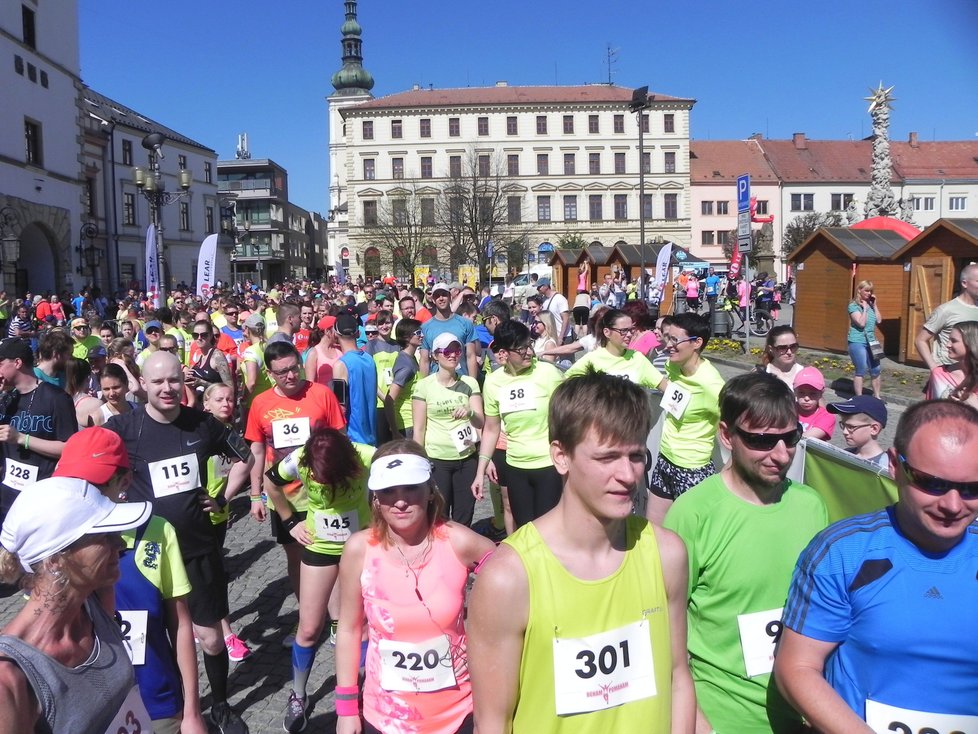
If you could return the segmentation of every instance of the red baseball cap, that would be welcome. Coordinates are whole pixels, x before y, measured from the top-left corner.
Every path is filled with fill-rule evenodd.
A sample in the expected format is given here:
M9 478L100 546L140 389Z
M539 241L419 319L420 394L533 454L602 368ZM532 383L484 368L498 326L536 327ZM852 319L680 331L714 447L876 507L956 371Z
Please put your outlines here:
M332 329L335 324L336 320L335 316L328 315L321 318L317 324L318 328L322 331L326 331Z
M120 468L131 469L129 457L122 440L119 435L103 427L90 427L77 432L66 441L60 458L52 476L68 477L82 479L96 485L105 485Z

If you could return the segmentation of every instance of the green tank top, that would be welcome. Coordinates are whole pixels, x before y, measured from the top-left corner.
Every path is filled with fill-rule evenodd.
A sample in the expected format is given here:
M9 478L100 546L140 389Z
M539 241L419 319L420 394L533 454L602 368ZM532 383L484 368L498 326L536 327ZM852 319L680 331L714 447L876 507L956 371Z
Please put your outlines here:
M518 699L512 731L539 734L605 734L609 732L643 732L668 734L671 726L671 654L667 597L654 531L644 518L628 517L626 526L627 550L621 566L609 577L587 582L572 576L546 546L533 523L527 524L505 541L519 556L528 575L530 613L523 645Z

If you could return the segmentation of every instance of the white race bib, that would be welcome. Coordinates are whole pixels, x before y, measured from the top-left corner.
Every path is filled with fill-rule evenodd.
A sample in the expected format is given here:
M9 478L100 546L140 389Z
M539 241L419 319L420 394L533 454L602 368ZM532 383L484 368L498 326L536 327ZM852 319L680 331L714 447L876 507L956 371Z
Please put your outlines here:
M127 648L132 664L136 666L145 664L146 640L147 635L148 611L144 610L118 610L121 618L121 630L124 642Z
M470 451L476 440L476 434L473 426L468 422L450 430L450 434L454 445L460 454Z
M138 686L134 686L130 691L118 712L106 730L105 734L153 734L153 728L151 719L141 698Z
M392 383L393 375L393 368L383 368L382 373L382 379L385 384L389 385Z
M234 461L222 455L215 456L214 464L215 478L227 478L234 463Z
M359 530L359 516L357 511L353 510L342 514L331 512L315 512L314 516L315 532L317 539L340 543L346 542L353 534Z
M4 484L9 487L18 491L21 491L28 488L37 482L38 478L38 468L32 465L16 461L8 457L5 462L5 469Z
M303 446L310 436L310 420L308 416L284 419L272 420L273 448L278 449Z
M597 711L657 695L654 673L652 649L648 621L642 620L613 630L581 638L554 638L553 646L556 715L566 715Z
M519 387L513 387L503 388L499 403L499 410L501 414L505 414L533 410L535 410L535 403L530 386L521 386Z
M148 467L155 498L160 498L197 489L201 486L200 481L198 458L196 454L191 453L178 457L149 463Z
M760 612L738 615L737 620L739 629L746 674L750 678L772 672L776 643L780 638L782 630L782 619L783 608L779 608Z
M690 391L670 381L667 385L661 403L662 410L670 414L677 420L681 419L691 400L692 394Z
M381 688L390 691L427 692L453 687L457 684L447 636L440 636L420 643L411 643L382 639L378 642L381 659Z
M866 723L878 734L978 734L978 716L930 713L901 708L880 703L867 699L866 704Z

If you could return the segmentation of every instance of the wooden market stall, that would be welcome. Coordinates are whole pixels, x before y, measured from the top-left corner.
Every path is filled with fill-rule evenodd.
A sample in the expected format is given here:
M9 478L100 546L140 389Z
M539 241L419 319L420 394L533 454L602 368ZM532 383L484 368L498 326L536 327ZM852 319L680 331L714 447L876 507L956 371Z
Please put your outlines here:
M923 363L913 343L916 335L933 310L959 293L961 270L970 263L978 261L978 219L955 219L945 218L937 221L893 254L902 277L901 288L905 296L902 311L902 327L899 333L899 360L903 362Z
M572 305L577 293L576 291L578 279L578 264L581 252L580 250L564 249L556 249L548 262L552 269L552 286L555 291L563 294Z
M843 353L847 352L848 314L847 307L853 296L856 283L866 279L873 282L880 310L884 318L880 328L880 337L887 354L895 356L899 353L906 308L906 293L902 263L893 259L895 254L908 243L907 234L887 229L856 229L844 227L824 227L817 230L788 256L788 261L793 267L796 280L796 301L794 307L794 327L802 347Z

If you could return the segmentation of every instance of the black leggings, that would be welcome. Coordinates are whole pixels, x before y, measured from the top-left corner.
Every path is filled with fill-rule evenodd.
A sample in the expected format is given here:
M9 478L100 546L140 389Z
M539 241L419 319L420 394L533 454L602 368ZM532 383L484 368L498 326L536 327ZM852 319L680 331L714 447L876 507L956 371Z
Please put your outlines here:
M506 465L506 478L510 505L516 529L538 518L556 506L562 493L562 478L552 465L537 469L524 469Z
M471 712L463 721L460 727L456 730L455 734L473 734L474 730L474 720L473 715ZM385 734L373 726L365 720L363 730L364 734Z
M474 453L467 458L453 461L436 459L431 459L433 467L433 476L439 492L446 502L446 510L452 520L467 526L471 525L474 513L475 499L470 488L474 481L478 464L478 455Z

